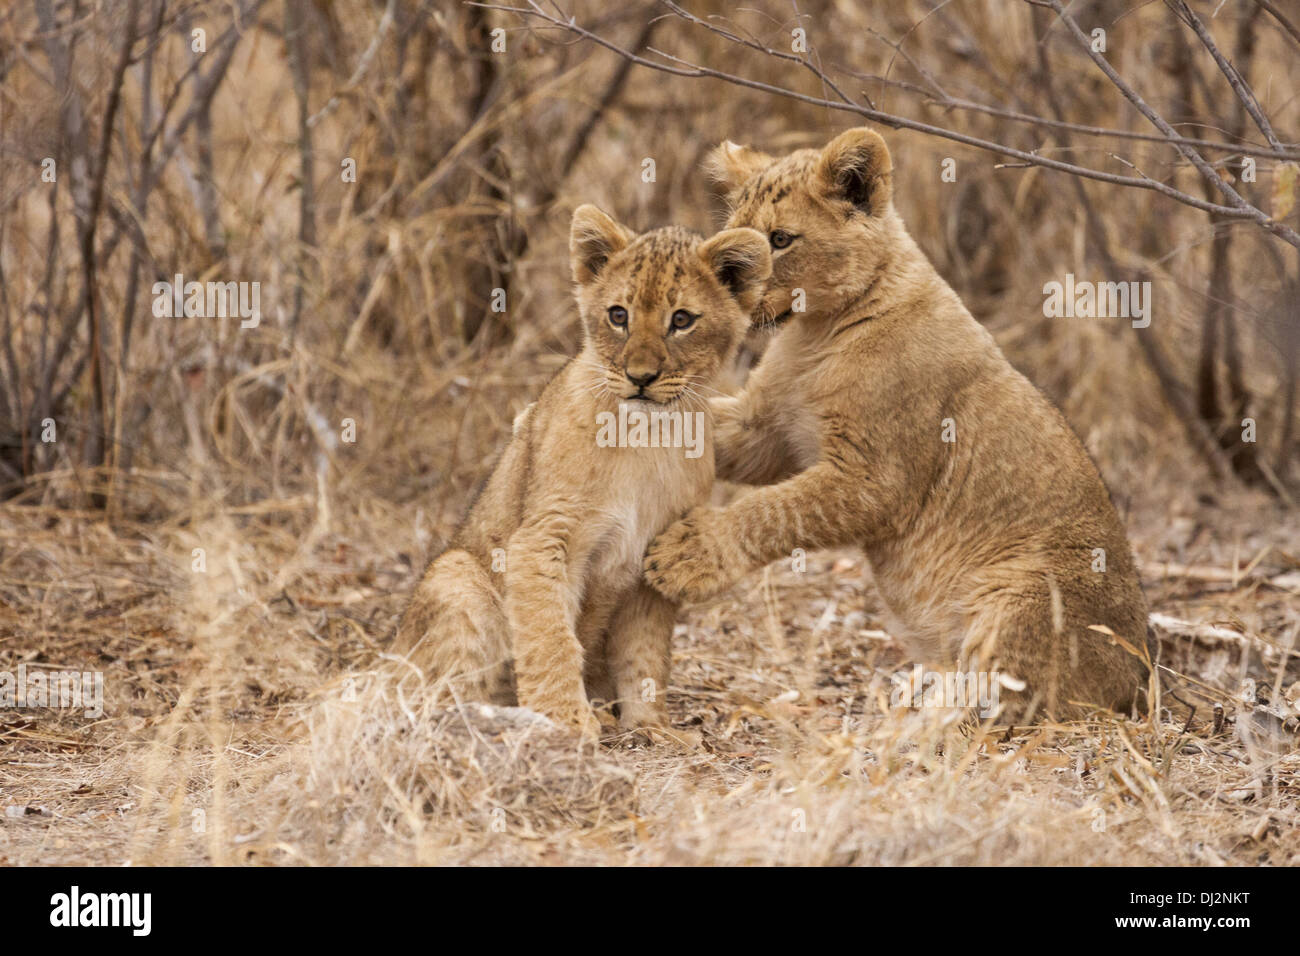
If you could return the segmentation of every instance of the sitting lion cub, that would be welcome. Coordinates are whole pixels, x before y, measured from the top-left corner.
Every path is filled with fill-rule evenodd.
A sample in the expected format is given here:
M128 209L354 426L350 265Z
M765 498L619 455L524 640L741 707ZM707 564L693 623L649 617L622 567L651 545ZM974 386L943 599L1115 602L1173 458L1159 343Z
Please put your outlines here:
M707 240L679 228L658 229L638 237L591 205L583 205L573 215L570 247L576 294L585 332L582 348L515 423L515 434L448 549L429 566L399 626L395 648L433 678L448 678L462 699L521 704L594 738L601 729L588 697L617 701L622 727L665 727L664 700L676 606L641 582L641 559L650 539L708 495L713 479L712 423L705 396L744 335L772 266L766 238L751 229L729 229Z
M780 328L738 397L714 399L719 477L763 486L722 509L700 507L655 540L645 563L649 582L676 601L699 601L728 587L749 570L803 549L856 545L864 549L898 635L918 662L970 672L996 670L1020 690L1004 716L1064 715L1095 707L1128 708L1147 682L1147 612L1130 546L1098 471L1060 413L1007 359L910 237L892 203L893 166L885 141L869 129L853 129L818 150L804 149L779 158L726 142L712 154L713 170L730 194L729 226L757 228L770 239L774 273L755 317Z

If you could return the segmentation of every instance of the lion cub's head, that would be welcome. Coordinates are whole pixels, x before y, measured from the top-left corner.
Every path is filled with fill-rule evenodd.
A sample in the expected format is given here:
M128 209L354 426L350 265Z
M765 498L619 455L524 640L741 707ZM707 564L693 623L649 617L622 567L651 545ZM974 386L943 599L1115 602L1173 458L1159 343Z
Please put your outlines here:
M856 128L839 135L821 150L803 149L781 158L726 141L714 149L706 161L707 172L726 189L730 210L727 227L752 227L769 239L773 257L773 276L754 316L759 325L779 324L800 312L831 314L861 291L877 273L901 223L892 207L892 160L883 139L871 129ZM803 303L795 290L803 289Z
M707 239L675 226L636 235L590 204L576 209L572 222L570 248L577 300L585 328L588 348L595 351L597 380L617 399L669 403L688 396L701 401L710 393L709 384L746 331L771 271L771 257L765 237L751 229L729 229Z

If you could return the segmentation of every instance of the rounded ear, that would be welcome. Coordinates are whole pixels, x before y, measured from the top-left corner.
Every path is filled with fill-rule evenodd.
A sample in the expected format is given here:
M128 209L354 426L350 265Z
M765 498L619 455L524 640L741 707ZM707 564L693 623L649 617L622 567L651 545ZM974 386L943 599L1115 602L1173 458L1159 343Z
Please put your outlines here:
M700 245L699 254L706 266L737 301L747 316L756 307L773 270L768 240L756 230L748 228L736 228L720 232Z
M892 161L888 148L880 135L867 127L850 129L836 137L823 149L817 168L818 174L827 190L835 197L849 202L870 215L878 215L888 207L892 197Z
M571 263L574 279L579 285L586 285L595 280L611 257L627 246L634 237L635 233L618 223L592 204L584 204L575 210L571 224L570 245Z
M735 191L751 178L773 163L775 158L760 151L736 144L730 141L724 141L708 153L703 165L704 171L715 182L724 187L727 192Z

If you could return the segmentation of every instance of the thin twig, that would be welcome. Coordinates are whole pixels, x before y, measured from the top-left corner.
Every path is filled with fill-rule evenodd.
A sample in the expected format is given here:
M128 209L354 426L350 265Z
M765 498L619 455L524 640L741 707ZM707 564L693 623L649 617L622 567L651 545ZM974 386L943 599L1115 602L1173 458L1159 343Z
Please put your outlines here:
M1240 101L1270 145L1275 149L1282 148L1269 120L1262 110L1253 91L1237 69L1224 57L1201 20L1191 9L1184 0L1166 0L1166 4L1174 11L1177 16L1190 26L1206 47L1233 89Z
M482 3L473 5L515 14L543 22L597 44L642 66L672 75L694 78L711 78L811 105L852 113L895 129L907 129L960 143L1043 167L1102 182L1157 192L1188 206L1228 218L1252 221L1300 249L1300 235L1269 217L1237 196L1234 205L1223 205L1205 201L1162 182L1144 177L1123 176L1065 162L857 104L804 94L778 86L702 66L671 56L667 64L642 57L579 25L574 17L550 14L534 0L527 0L529 7L520 7ZM1182 151L1191 149L1175 142L1179 137L1170 130L1171 144ZM1209 170L1208 164L1197 155L1197 160Z

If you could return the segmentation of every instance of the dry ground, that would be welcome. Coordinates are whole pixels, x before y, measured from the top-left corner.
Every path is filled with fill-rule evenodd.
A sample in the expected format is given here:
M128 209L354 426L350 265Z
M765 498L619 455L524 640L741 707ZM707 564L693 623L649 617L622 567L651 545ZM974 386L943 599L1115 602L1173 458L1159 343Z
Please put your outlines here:
M1155 722L1115 718L1030 729L960 727L944 714L889 709L889 677L907 663L883 629L869 574L852 552L813 554L803 572L774 564L716 602L687 612L676 636L669 706L675 722L703 733L699 749L614 739L597 756L578 754L571 740L505 714L470 724L393 694L380 658L413 573L409 536L396 509L338 513L299 541L246 514L213 517L202 527L110 531L92 515L10 507L0 520L0 669L100 668L106 677L106 713L100 720L54 710L0 710L0 863L20 864L537 862L541 863L1300 864L1300 762L1287 690L1300 675L1289 650L1300 626L1296 531L1266 500L1244 495L1185 513L1151 504L1134 531L1154 610L1170 617L1212 626L1163 637L1166 707ZM1243 676L1289 721L1252 714L1237 698ZM192 546L206 542L207 573L192 572ZM1261 530L1237 539L1245 517Z

